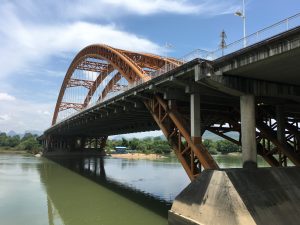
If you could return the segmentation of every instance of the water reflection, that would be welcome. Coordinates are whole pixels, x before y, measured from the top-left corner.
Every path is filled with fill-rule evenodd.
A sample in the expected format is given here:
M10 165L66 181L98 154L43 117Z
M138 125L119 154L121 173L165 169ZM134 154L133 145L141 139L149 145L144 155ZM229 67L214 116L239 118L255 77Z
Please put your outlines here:
M101 224L106 225L149 224L167 224L167 212L173 199L189 182L188 178L181 165L174 157L155 161L89 157L67 157L54 158L50 161L46 159L29 156L0 154L0 224L9 224L20 225L24 224L37 225L78 225L87 224L92 225ZM241 155L233 156L221 155L214 157L221 167L241 167ZM259 160L260 167L266 165L260 158Z
M51 158L55 163L42 164L39 170L41 175L41 180L45 186L48 196L48 212L51 213L56 209L65 224L98 224L102 220L101 224L166 224L167 212L171 205L170 202L156 197L150 194L132 187L123 184L106 176L104 165L105 160L103 158L65 157ZM127 169L135 163L123 163ZM49 217L49 225L53 219L52 214ZM88 179L84 183L80 176ZM58 165L68 168L69 170L64 169ZM126 217L127 222L120 218ZM83 222L82 216L85 218Z

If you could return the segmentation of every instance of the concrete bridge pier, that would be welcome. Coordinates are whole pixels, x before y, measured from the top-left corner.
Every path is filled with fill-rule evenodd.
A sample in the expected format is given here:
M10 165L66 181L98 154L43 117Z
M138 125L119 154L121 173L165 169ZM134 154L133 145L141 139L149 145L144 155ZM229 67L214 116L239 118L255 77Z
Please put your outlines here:
M277 138L282 145L286 147L287 143L286 144L285 129L285 124L284 107L281 105L277 105L276 108L276 113L277 131ZM280 164L281 162L283 166L287 166L287 158L285 155L284 156L280 150L279 152L279 158Z
M255 99L254 95L242 95L240 98L240 106L241 128L241 134L242 150L243 168L257 168L257 164L256 131L255 108Z
M190 94L190 112L191 120L190 118L191 124L191 136L192 140L196 146L200 144L202 142L201 131L201 121L200 108L201 110L200 103L200 95L199 91L194 91L194 92Z

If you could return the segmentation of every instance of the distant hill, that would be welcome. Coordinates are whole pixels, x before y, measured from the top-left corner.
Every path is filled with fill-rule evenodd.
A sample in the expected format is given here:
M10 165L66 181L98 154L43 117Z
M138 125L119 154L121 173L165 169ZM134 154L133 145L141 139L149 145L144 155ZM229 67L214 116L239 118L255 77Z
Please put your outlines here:
M25 134L26 133L30 133L34 135L38 135L39 136L43 134L43 131L33 130L27 130L23 133Z
M43 134L43 133L42 131L34 130L27 130L23 133L18 133L13 130L10 130L10 131L6 133L6 135L11 137L17 135L18 135L22 138L25 134L26 133L30 133L34 135L38 135L39 136Z
M219 136L209 131L206 131L203 136L203 139L210 139L214 141L223 140L223 138L219 137ZM239 140L239 134L236 132L228 132L226 135L236 140Z
M6 135L11 137L17 135L19 135L14 131L12 130L7 133L6 134Z

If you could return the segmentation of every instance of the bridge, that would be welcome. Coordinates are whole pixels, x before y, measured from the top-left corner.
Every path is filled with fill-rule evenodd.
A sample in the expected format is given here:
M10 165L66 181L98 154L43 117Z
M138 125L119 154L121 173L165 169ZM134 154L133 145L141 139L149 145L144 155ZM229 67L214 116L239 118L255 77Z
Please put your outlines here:
M293 26L272 36L251 44L250 39L257 36L259 32L247 37L248 46L226 54L227 49L217 50L222 53L216 58L216 52L211 52L202 57L189 60L166 57L118 49L105 45L90 45L79 52L73 60L65 76L58 98L53 117L52 126L45 131L43 137L44 153L50 155L59 152L66 154L88 148L99 152L103 151L108 136L143 131L161 130L165 136L184 169L191 180L200 181L208 186L209 181L220 182L215 176L230 177L264 176L275 177L274 185L282 185L285 179L276 177L273 169L262 173L255 172L251 175L243 172L225 171L218 173L219 166L202 143L202 136L205 131L209 131L242 147L243 171L257 171L257 153L272 167L287 167L291 165L300 166L300 81L299 77L300 69L298 63L300 56L300 26ZM182 202L190 201L192 187L188 187L185 197L179 196L173 205L170 215L171 224L177 224L181 221L202 221L204 219L188 213L194 210ZM248 208L247 221L271 221L270 217L254 217L246 204L241 209ZM299 14L275 25L285 25L292 19L300 17ZM229 136L227 132L237 132L240 137L236 140ZM230 179L231 184L237 189L239 184ZM277 222L284 221L279 212ZM277 191L288 194L282 188ZM217 172L208 175L212 169ZM204 168L209 170L204 170L203 175L199 176ZM289 197L287 202L294 202ZM243 219L235 224L242 224ZM181 216L187 214L189 219ZM285 174L295 174L293 171ZM193 186L199 183L192 182ZM295 199L300 199L296 194Z

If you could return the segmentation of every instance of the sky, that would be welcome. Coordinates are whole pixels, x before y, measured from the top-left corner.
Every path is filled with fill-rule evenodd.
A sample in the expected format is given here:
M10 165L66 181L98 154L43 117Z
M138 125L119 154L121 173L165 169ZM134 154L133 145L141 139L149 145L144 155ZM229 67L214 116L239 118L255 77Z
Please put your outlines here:
M0 131L7 132L11 130L21 133L27 130L37 130L42 131L49 127L60 88L66 72L72 60L81 49L90 44L103 43L118 48L152 53L179 58L196 49L212 50L217 49L220 42L220 32L225 29L228 44L243 37L243 28L242 19L234 15L236 11L241 10L242 0L120 0L0 0ZM300 12L300 0L263 0L246 0L246 25L247 35L288 17ZM300 26L300 17L297 22Z

